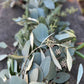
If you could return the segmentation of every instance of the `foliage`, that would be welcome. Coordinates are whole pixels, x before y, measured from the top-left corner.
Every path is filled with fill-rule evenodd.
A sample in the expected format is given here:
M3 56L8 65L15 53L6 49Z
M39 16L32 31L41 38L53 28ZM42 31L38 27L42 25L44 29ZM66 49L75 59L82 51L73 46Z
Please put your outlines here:
M2 84L4 84L4 82L7 84L15 83L18 84L48 84L49 82L56 83L62 83L62 84L69 80L70 76L67 72L69 71L67 70L71 71L74 58L74 55L76 50L74 46L76 39L76 37L74 31L69 28L70 23L68 22L60 21L60 17L63 16L65 16L68 10L68 8L66 12L61 12L62 4L60 4L66 1L64 0L23 0L27 3L23 4L22 3L22 8L24 4L25 11L26 10L24 15L23 16L18 18L14 18L13 20L23 27L15 36L16 41L14 44L14 45L17 49L14 53L13 55L5 55L2 57L1 55L1 60L2 60L7 57L8 57L8 61L7 62L8 68L7 72L8 78L5 73L3 74L4 78L0 76ZM1 74L3 72L2 70Z
M83 65L81 63L79 66L77 79L77 84L79 84L81 79L83 75Z

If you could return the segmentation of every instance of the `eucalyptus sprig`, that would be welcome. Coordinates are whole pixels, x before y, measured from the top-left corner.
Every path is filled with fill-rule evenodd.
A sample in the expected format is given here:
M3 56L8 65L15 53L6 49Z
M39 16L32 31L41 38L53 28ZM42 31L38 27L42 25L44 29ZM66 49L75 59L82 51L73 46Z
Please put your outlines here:
M7 83L5 84L14 84L12 83L21 84L49 84L50 82L60 84L58 83L62 84L66 83L70 78L70 76L67 71L71 71L73 62L74 60L74 55L76 50L74 46L76 39L76 37L74 31L69 28L70 23L68 22L60 21L60 16L64 15L63 14L63 12L61 12L62 4L59 3L61 2L65 2L65 0L21 0L26 2L24 5L25 10L25 14L21 17L13 19L15 22L23 27L15 36L16 41L14 44L14 45L16 48L16 50L13 55L9 54L10 55L4 55L0 57L2 57L1 60L8 57L8 61L7 62L8 68L7 70L0 72L0 74L5 73L2 75L0 75L0 81L2 81L2 84L5 82ZM67 10L65 13L72 13ZM3 46L3 47L7 47L4 43Z

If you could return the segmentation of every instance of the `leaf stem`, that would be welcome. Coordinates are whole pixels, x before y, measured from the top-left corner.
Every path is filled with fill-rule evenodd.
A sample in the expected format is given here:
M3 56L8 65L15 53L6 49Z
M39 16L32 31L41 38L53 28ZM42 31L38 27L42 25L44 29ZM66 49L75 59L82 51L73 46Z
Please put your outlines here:
M27 3L25 11L26 19L28 18L28 4L29 0L26 0ZM28 27L27 21L24 26L26 30Z

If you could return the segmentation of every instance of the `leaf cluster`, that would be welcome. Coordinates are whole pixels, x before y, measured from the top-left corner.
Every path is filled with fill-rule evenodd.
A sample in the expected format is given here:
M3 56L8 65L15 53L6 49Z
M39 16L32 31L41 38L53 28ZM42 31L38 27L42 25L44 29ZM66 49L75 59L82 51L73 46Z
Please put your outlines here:
M22 15L24 16L18 18L14 18L13 20L23 27L15 36L16 41L13 45L17 48L13 55L2 55L0 56L0 60L2 60L7 57L8 57L8 61L7 62L8 68L3 75L1 75L0 80L1 83L4 84L4 83L9 84L14 84L12 83L21 84L49 84L51 81L51 83L62 84L66 83L70 78L70 75L66 72L71 71L73 62L74 60L74 56L76 49L74 48L75 40L76 42L76 37L74 31L69 28L70 23L68 22L60 21L61 12L62 4L60 4L66 1L64 0L25 0L26 4L24 6L25 10L26 8L25 15ZM6 48L7 47L5 43L1 43L0 47ZM0 74L2 74L4 72L2 71L1 70Z

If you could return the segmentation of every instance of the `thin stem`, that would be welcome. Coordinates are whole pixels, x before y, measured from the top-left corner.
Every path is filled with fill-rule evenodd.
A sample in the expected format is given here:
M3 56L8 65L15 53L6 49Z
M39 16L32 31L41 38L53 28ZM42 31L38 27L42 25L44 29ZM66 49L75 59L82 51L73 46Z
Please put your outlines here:
M27 4L25 12L26 18L28 18L28 6L29 0L26 0Z
M28 17L28 4L29 0L26 0L27 3L25 13L27 19ZM26 30L28 27L27 21L24 26Z

